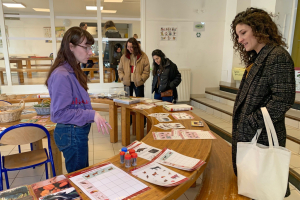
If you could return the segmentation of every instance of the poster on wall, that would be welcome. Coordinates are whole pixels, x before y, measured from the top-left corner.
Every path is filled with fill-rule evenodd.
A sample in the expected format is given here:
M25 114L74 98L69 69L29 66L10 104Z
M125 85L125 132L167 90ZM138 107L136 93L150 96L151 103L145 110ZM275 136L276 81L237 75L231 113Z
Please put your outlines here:
M55 27L55 32L56 38L62 38L64 35L65 31L65 27ZM44 37L51 38L51 27L44 27ZM52 40L46 40L46 43L52 43Z
M178 32L177 33L178 29L177 27L167 26L162 26L160 29L161 42L162 41L175 41L177 40Z
M295 68L295 74L296 88L296 92L299 93L300 93L300 68Z

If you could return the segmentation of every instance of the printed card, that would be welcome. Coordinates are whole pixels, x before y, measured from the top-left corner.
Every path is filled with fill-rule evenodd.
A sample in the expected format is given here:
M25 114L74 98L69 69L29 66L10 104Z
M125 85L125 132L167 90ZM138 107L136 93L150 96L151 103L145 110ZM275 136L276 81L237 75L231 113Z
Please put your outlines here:
M204 125L202 121L191 121L191 126L198 127L203 127Z
M37 122L39 123L43 123L48 121L48 119L42 119Z
M181 140L183 139L182 136L177 133L167 132L152 132L153 136L155 140Z
M29 122L29 119L24 119L20 120L20 122L24 123Z
M172 120L168 117L157 117L156 119L160 122L171 122Z
M29 123L34 123L38 121L38 119L32 119L27 122Z
M41 116L33 116L32 119L37 119L41 118Z
M175 186L180 184L183 183L189 179L186 177L155 162L150 162L146 164L131 171L132 174L137 177L153 184L154 184L167 187Z
M50 116L51 115L47 115L40 117L44 119L46 118L49 118Z
M178 120L187 119L193 119L195 118L191 115L186 113L173 113L171 114L174 118L174 119Z

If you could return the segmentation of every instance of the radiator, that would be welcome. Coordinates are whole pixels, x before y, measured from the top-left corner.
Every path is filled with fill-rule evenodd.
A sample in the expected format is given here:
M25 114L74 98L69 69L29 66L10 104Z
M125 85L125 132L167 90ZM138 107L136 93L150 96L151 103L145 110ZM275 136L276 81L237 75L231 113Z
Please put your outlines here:
M191 79L191 70L187 68L182 68L184 69L179 69L179 71L181 74L181 78L182 80L180 84L177 88L178 94L178 102L185 101L190 101L190 97Z

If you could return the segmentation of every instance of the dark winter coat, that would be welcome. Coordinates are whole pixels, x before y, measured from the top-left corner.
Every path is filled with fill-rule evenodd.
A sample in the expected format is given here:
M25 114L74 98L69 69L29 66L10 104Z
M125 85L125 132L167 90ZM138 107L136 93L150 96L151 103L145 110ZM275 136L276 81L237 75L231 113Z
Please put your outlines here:
M269 145L263 117L260 108L262 107L266 107L269 113L275 128L278 137L279 145L284 147L286 143L285 113L290 109L294 102L295 98L295 80L294 63L289 53L282 46L266 45L258 55L246 78L247 72L245 70L235 102L234 107L232 121L233 126L232 135L232 161L235 174L237 174L236 164L237 142L250 142L256 133L257 130L263 128L262 133L258 139L258 143L268 146Z
M159 93L164 92L170 89L174 90L173 91L173 96L174 100L177 100L178 98L177 90L176 88L181 82L181 75L179 71L178 70L177 65L172 62L171 60L167 59L167 62L165 66L164 65L164 69L160 76L160 84L156 91ZM157 86L158 79L158 75L156 75L153 77L152 88L152 93L154 92Z

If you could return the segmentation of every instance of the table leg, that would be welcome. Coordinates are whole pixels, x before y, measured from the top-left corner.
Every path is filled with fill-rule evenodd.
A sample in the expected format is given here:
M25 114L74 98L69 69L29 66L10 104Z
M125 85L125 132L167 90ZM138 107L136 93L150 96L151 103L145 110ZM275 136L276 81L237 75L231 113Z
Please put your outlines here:
M27 69L31 69L31 60L27 60L26 63L26 67ZM32 78L32 72L27 72L27 78Z
M91 79L94 79L94 71L90 71L90 75Z
M62 155L55 143L54 138L54 130L50 131L49 130L50 136L50 140L52 151L53 159L55 168L56 176L58 175L62 175L63 174L62 163ZM50 168L50 173L51 177L53 177L52 168L51 166Z
M1 84L4 85L4 80L3 71L0 71Z
M131 111L132 121L132 135L136 135L136 113L132 112Z
M147 133L149 133L151 129L152 125L152 124L148 118L147 121Z
M115 105L109 105L109 123L112 129L110 131L110 141L111 143L115 143L118 142L118 117L117 106Z
M125 107L121 107L121 118L122 134L122 145L125 146L129 145L130 143L130 111L129 109Z
M20 83L24 83L24 76L23 72L18 72L19 82ZM22 69L22 60L19 60L16 62L17 66L18 69Z
M139 142L142 138L143 140L144 134L144 115L143 115L140 113L136 112L136 138Z

